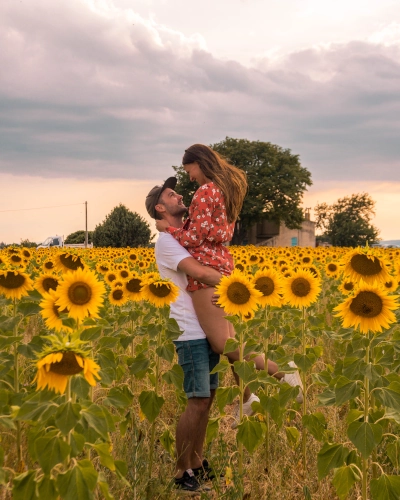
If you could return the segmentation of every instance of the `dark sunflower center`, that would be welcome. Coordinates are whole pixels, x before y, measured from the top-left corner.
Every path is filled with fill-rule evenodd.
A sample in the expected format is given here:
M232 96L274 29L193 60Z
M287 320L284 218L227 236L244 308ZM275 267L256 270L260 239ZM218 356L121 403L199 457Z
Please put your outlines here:
M171 291L170 292L170 288L167 285L163 284L160 285L162 286L157 286L153 283L149 285L149 288L153 295L157 296L158 297L163 298L169 295Z
M120 274L122 278L127 278L129 275L128 271L124 270L122 270Z
M58 309L60 309L58 305L53 304L53 311L55 315L59 318L60 316L60 314L64 314L68 313L68 309L66 308L61 311Z
M16 255L12 255L10 259L10 260L15 263L19 263L23 260L22 259L20 256Z
M115 289L117 290L113 290L112 295L113 299L119 301L117 300L121 300L123 297L123 291L119 289Z
M311 290L311 286L308 280L302 277L299 277L294 279L291 285L291 290L294 295L298 297L303 297L307 296L310 292Z
M116 275L114 274L109 274L108 277L108 281L111 282L115 280L116 280Z
M61 254L60 256L60 260L63 265L67 268L71 270L76 270L79 268L83 268L84 267L79 256L75 261L73 257L73 255L65 254Z
M49 270L53 269L54 265L54 263L50 261L48 263L47 261L44 265L45 268Z
M241 271L244 271L244 266L241 264L239 263L234 266Z
M129 292L134 293L139 293L141 289L141 285L142 283L140 279L134 278L133 278L126 283L126 288Z
M261 277L257 279L255 286L256 289L260 291L263 295L264 296L268 296L272 294L275 288L275 285L273 280L269 277Z
M242 304L246 304L250 298L250 293L246 285L238 282L234 282L228 286L227 293L228 298L232 303L240 305Z
M347 291L349 291L353 290L354 286L355 285L351 282L346 282L344 285L344 289Z
M310 257L304 257L303 260L304 263L310 263L311 261Z
M135 254L131 254L130 256L129 254L129 259L133 261L137 260L137 255Z
M0 286L1 286L8 289L17 289L21 287L25 284L26 279L23 275L19 274L16 275L12 272L7 272L7 274L3 275L0 276Z
M45 291L48 292L50 289L55 290L56 290L58 285L58 281L57 280L53 278L47 277L42 281L42 285Z
M101 264L100 269L102 272L107 272L109 269L109 267L102 265Z
M256 262L258 259L256 255L251 255L249 260L252 262Z
M337 265L333 263L330 263L328 266L328 270L331 272L336 272L337 270Z
M354 271L361 275L366 276L371 276L377 274L382 270L382 266L380 260L375 257L372 259L368 258L365 254L357 254L352 257L350 262L352 267Z
M309 267L307 268L314 276L318 276L318 271L313 267Z
M31 256L30 252L26 250L25 251L24 249L23 254L26 258L30 258Z
M372 318L378 316L381 312L383 308L383 303L381 297L375 293L370 291L363 291L358 293L356 297L355 296L350 305L350 310L356 315L368 318Z
M49 371L57 374L64 375L75 375L83 371L83 369L78 363L73 352L68 351L63 353L63 357L61 361L50 364L50 369Z
M83 282L75 282L69 287L68 292L68 297L71 303L75 305L83 305L89 302L92 296L92 291L90 287L87 283Z
M391 288L393 286L393 282L391 281L387 281L389 282L385 282L384 286L387 288Z

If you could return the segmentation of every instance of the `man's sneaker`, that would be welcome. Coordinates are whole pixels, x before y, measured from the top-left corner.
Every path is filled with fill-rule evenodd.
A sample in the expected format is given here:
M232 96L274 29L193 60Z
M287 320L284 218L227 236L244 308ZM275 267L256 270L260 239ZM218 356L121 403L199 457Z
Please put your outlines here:
M202 481L206 481L215 479L216 475L214 470L210 466L207 460L203 458L202 466L201 466L197 468L193 468L192 470L194 474L198 479ZM224 473L220 473L220 477L224 477Z
M280 381L281 381L281 383L285 382L289 384L290 386L294 387L299 386L299 392L297 396L296 395L296 400L300 405L303 401L303 385L298 371L294 371L296 372L285 374ZM292 361L288 363L288 365L293 368L297 368L297 365Z
M243 415L250 416L251 416L255 413L251 406L251 405L254 401L259 402L260 400L256 395L252 393L246 403L243 403ZM235 412L235 419L231 426L232 429L236 429L239 424L240 413L240 409L239 405L238 405Z
M174 483L175 481L175 488L180 489L188 491L196 491L200 489L200 484L196 478L192 469L188 469L182 474L184 475L180 478L175 478Z

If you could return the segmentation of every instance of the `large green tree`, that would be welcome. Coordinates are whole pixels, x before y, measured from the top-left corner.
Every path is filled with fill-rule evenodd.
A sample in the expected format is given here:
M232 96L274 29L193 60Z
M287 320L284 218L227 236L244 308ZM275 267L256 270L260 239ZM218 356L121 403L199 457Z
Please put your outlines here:
M97 225L93 233L93 243L95 247L133 247L148 246L152 239L150 227L148 223L138 214L131 211L122 204L118 205L120 206L115 207L102 223Z
M236 166L246 172L249 186L248 192L243 205L239 220L236 225L233 243L238 244L242 243L246 236L248 229L255 224L264 220L269 220L278 223L284 222L288 228L294 229L300 228L304 217L303 212L300 206L304 191L312 184L310 172L300 164L299 156L292 153L290 149L284 149L268 142L254 141L226 137L226 139L218 143L209 146L223 156ZM184 202L188 207L195 191L198 187L196 183L192 183L182 167L174 167L178 181L176 190L184 196Z
M321 229L332 245L348 247L365 246L368 241L369 245L378 241L379 230L371 224L371 220L375 213L375 201L366 193L360 193L338 199L337 202L330 205L323 203L318 204L314 209L316 220L316 227Z
M66 237L65 242L67 244L84 244L85 242L85 231L83 230L79 230L70 234ZM88 231L88 243L92 243L93 239L93 231Z

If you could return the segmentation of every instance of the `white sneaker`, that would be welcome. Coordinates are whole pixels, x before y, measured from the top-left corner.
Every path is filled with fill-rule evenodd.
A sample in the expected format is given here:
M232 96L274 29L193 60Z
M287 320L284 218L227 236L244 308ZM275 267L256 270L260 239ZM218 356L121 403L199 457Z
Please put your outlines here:
M256 401L259 402L260 400L253 392L246 403L243 403L243 415L250 416L251 416L255 413L251 406L252 403ZM238 404L237 407L235 411L235 421L232 423L231 428L233 429L237 428L237 427L239 423L240 413L240 409Z
M294 371L296 372L285 374L280 381L281 381L281 383L285 382L289 384L290 386L294 387L299 386L300 388L298 395L296 396L296 400L300 405L303 401L303 385L298 371ZM292 361L288 363L288 365L293 368L297 368L297 365Z

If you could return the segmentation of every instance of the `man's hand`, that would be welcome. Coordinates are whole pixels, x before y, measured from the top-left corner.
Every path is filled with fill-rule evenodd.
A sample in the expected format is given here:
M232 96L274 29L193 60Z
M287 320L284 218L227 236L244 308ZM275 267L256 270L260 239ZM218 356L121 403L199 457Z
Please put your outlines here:
M218 307L223 307L218 304L217 303L219 299L220 296L217 294L213 294L211 300L212 304Z
M170 226L170 225L167 221L163 219L164 220L155 220L156 228L159 232L165 232L166 228Z

